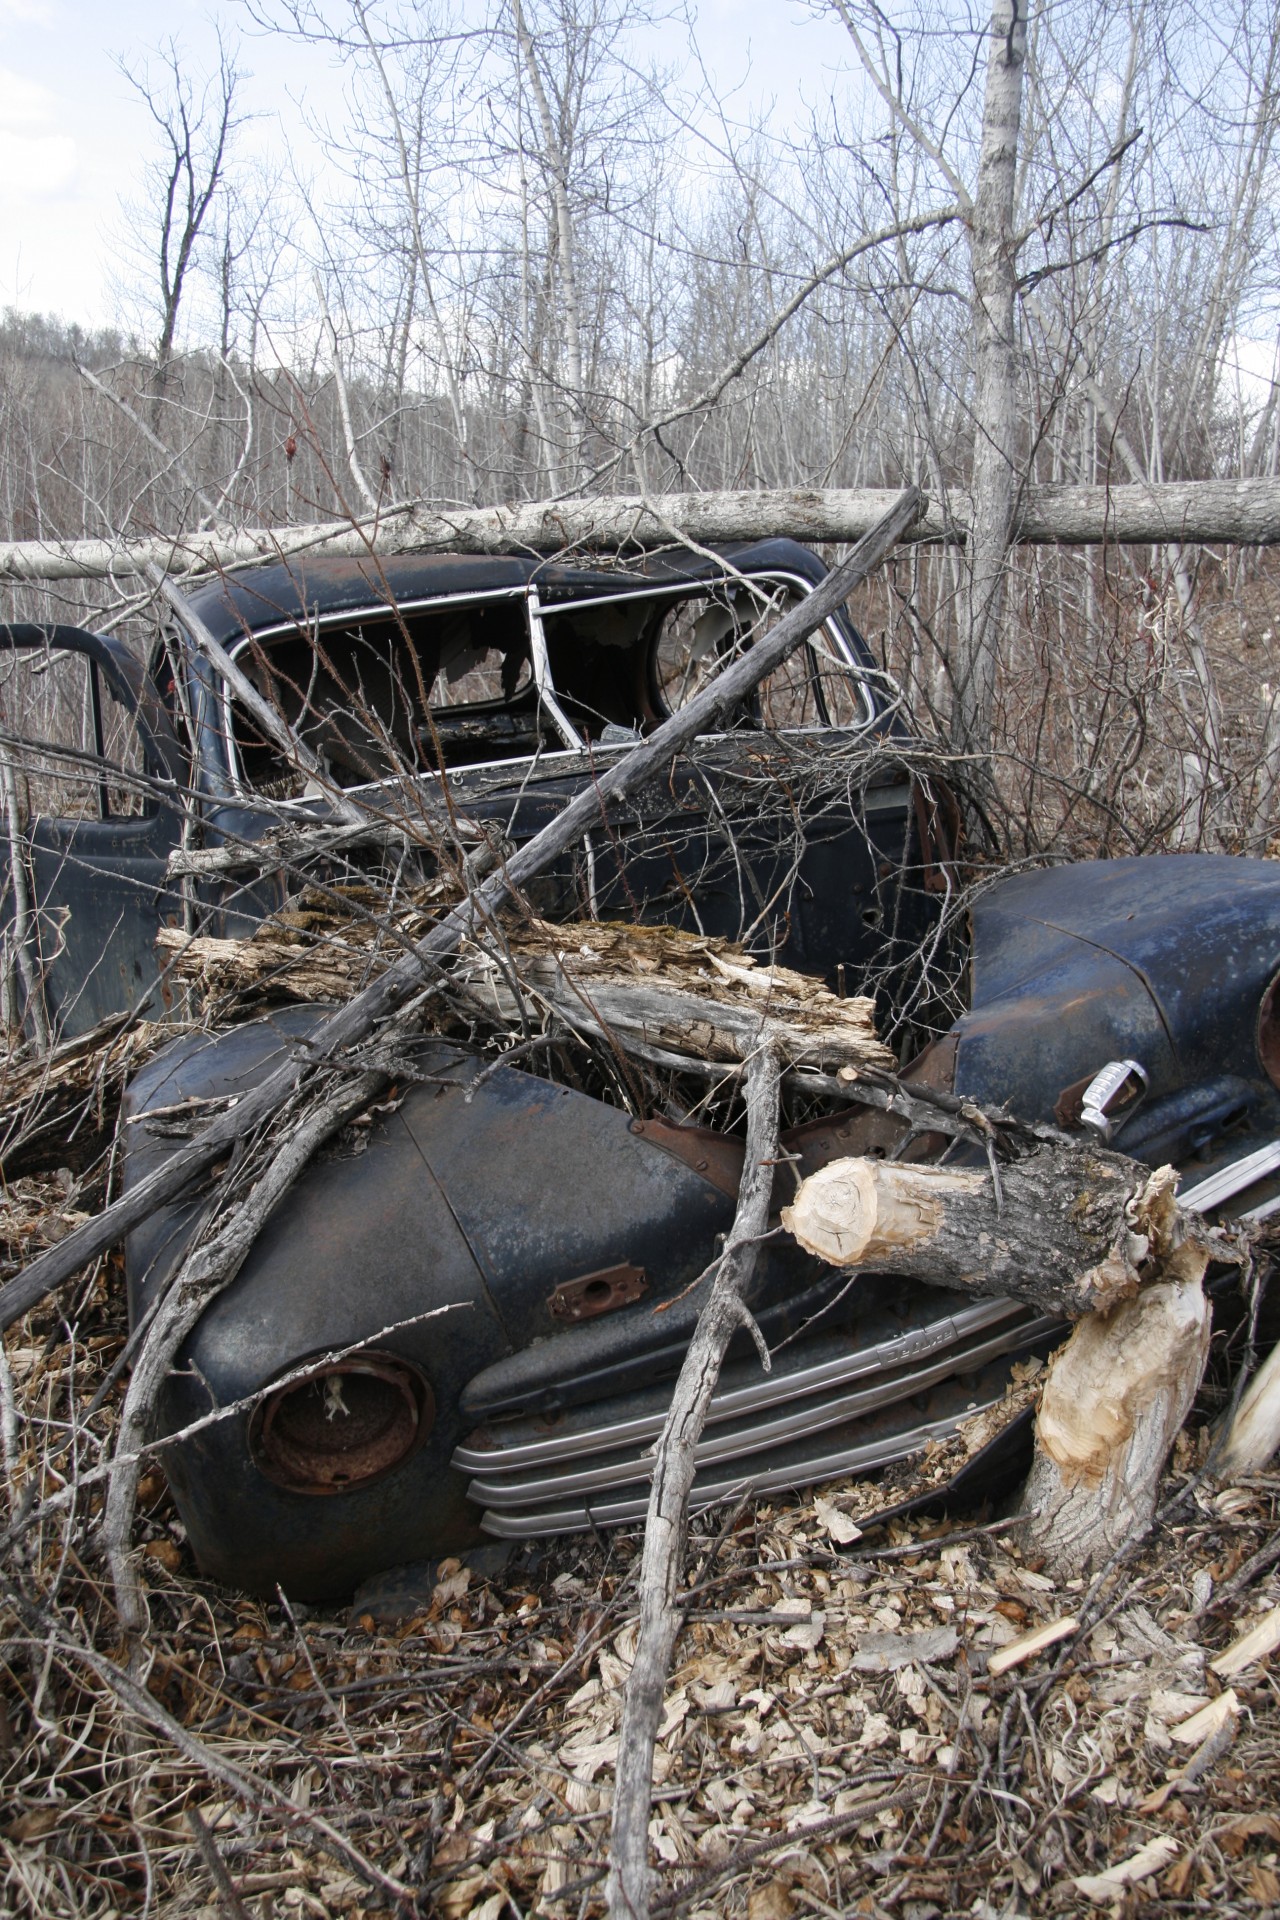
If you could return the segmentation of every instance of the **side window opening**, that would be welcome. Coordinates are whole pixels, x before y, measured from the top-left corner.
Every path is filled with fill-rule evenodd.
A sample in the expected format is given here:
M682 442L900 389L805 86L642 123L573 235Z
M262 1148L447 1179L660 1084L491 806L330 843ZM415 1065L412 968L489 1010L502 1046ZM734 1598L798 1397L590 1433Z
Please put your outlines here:
M685 599L667 613L656 636L652 657L656 694L666 711L678 711L723 669L767 634L797 603L797 594L783 585L775 589L766 605L740 585L729 585L711 594ZM858 674L840 655L830 632L823 627L764 680L741 710L735 724L775 730L862 724L867 717L865 697Z
M73 822L143 817L155 812L156 802L148 792L149 760L133 708L118 697L96 660L66 648L29 646L0 650L0 728L8 739L4 749L13 766L20 812L26 817L44 816Z
M767 633L796 602L796 594L785 585L775 586L766 599L733 582L708 592L674 597L645 595L559 612L543 609L549 664L557 695L567 715L592 739L599 739L608 726L644 733L688 703L709 681ZM860 726L869 717L861 678L838 651L834 637L823 628L765 680L731 724L777 730L829 726Z
M544 607L542 616L549 668L556 695L566 715L589 740L599 740L607 727L643 732L664 716L655 703L647 669L649 635L654 622L653 600L645 594L631 599L584 605L560 613Z
M239 665L319 758L337 785L350 787L402 774L528 754L541 743L522 601L503 600L428 611L398 619L375 615L344 625L251 639L236 651ZM290 798L303 794L304 781L234 700L231 704L234 756L244 783L265 797Z

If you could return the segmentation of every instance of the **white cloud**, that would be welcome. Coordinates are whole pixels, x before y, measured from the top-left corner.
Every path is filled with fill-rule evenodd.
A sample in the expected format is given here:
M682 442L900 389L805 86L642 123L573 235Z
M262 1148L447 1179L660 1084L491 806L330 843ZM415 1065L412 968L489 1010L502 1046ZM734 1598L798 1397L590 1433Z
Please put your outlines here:
M75 176L78 158L76 141L68 135L17 132L0 126L0 201L10 207L19 207L62 197Z
M58 104L57 97L50 88L8 67L0 67L0 128L19 131L39 130L56 123Z

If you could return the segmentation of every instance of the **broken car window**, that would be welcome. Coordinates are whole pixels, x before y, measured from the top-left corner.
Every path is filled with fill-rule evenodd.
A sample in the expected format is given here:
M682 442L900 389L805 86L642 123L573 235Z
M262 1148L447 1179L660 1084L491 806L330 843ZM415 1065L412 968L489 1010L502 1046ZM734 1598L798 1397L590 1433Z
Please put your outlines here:
M20 814L74 820L138 817L155 809L144 784L147 768L144 748L133 712L117 698L97 664L83 654L50 645L0 649L0 735L15 766Z
M349 787L404 773L532 753L539 744L539 724L522 597L468 601L396 616L378 612L347 623L253 637L236 650L237 663L317 756L336 785ZM233 699L230 704L234 760L245 785L280 799L303 793L304 781Z

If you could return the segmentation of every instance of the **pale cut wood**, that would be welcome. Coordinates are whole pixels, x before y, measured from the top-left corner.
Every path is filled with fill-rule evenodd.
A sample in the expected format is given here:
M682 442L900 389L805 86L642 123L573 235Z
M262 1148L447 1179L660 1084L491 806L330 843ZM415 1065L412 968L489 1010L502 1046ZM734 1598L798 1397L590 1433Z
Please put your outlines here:
M1209 1662L1210 1669L1220 1677L1229 1678L1270 1655L1280 1646L1280 1605L1273 1608L1218 1656Z
M130 539L0 542L0 578L31 580L93 579L145 573L152 566L173 574L322 555L360 559L405 552L552 553L575 547L608 551L672 546L672 528L699 545L786 536L817 544L859 541L877 523L896 496L885 490L795 488L530 502L447 512L413 503L385 510L367 523L340 520L277 528L224 528ZM1027 486L1021 494L1010 537L1019 544L1162 544L1182 541L1256 545L1280 543L1280 479L1241 478L1112 486ZM908 541L963 541L974 521L971 496L957 488L932 503L905 537Z
M1094 1903L1119 1905L1127 1889L1149 1878L1169 1865L1181 1851L1179 1843L1169 1836L1157 1836L1123 1861L1101 1874L1075 1876L1073 1885Z
M1280 1349L1279 1345L1272 1349L1246 1390L1211 1463L1215 1477L1221 1485L1241 1476L1264 1471L1280 1448Z
M1195 1746L1219 1732L1238 1716L1240 1700L1233 1689L1227 1689L1219 1696L1181 1722L1168 1729L1170 1737L1183 1745Z
M640 744L622 756L381 976L319 1025L306 1055L292 1054L233 1109L213 1121L148 1177L0 1288L0 1331L187 1186L231 1147L274 1116L306 1078L368 1037L386 1017L406 1004L435 974L440 961L492 919L533 878L609 813L610 805L643 788L724 712L733 708L808 637L882 560L919 513L920 493L909 487L875 529L835 571L779 621L777 626Z
M1069 1637L1078 1630L1079 1622L1075 1616L1066 1616L1027 1632L990 1655L987 1662L987 1673L994 1678L1018 1665L1024 1664L1050 1647Z
M1147 1530L1154 1514L1160 1480L1169 1452L1198 1389L1209 1347L1210 1314L1198 1274L1147 1286L1108 1315L1093 1314L1081 1321L1051 1364L1037 1419L1035 1458L1021 1501L1032 1514L1023 1535L1027 1548L1044 1556L1051 1574L1071 1574L1100 1565Z
M834 1161L804 1181L793 1203L782 1211L783 1224L805 1248L832 1266L908 1274L933 1284L987 1293L1012 1293L1068 1318L1107 1309L1136 1291L1153 1261L1162 1277L1203 1273L1211 1238L1199 1218L1178 1208L1174 1195L1176 1176L1168 1167L1154 1173L1117 1154L1056 1139L1042 1141L1021 1159L999 1165L999 1191L991 1172L855 1158Z

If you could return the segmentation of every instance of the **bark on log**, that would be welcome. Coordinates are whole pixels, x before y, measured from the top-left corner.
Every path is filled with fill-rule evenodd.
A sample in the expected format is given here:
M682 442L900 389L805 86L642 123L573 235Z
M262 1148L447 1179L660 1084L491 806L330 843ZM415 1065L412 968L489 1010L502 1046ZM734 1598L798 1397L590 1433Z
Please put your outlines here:
M1109 1315L1089 1315L1053 1359L1037 1416L1035 1457L1021 1504L1035 1515L1025 1526L1024 1545L1044 1557L1055 1574L1073 1574L1102 1564L1121 1548L1145 1533L1153 1518L1164 1464L1199 1386L1209 1347L1211 1315L1197 1274L1148 1286Z
M1176 1174L1168 1167L1153 1173L1120 1155L1052 1140L998 1169L999 1193L991 1172L863 1159L837 1160L804 1181L793 1204L782 1211L782 1221L806 1249L834 1266L907 1274L940 1286L1015 1295L1070 1318L1113 1308L1157 1272L1165 1280L1201 1274L1212 1242L1210 1229L1175 1203Z
M781 1220L804 1246L833 1265L902 1273L937 1284L1019 1296L1081 1323L1052 1362L1037 1420L1035 1460L1022 1503L1036 1514L1025 1530L1028 1544L1063 1575L1103 1561L1150 1525L1169 1448L1193 1401L1208 1353L1209 1315L1201 1283L1209 1258L1235 1258L1231 1239L1177 1206L1172 1168L1152 1172L1118 1155L1048 1139L1019 1160L999 1166L999 1197L991 1173L869 1160L839 1160L807 1179Z
M604 818L613 803L642 789L718 717L748 695L758 682L785 660L883 559L919 512L920 493L909 487L874 531L761 641L581 793L381 977L320 1024L305 1055L296 1054L143 1181L0 1288L0 1331L188 1185L241 1139L273 1117L310 1072L340 1057L416 994L444 957L453 953L561 853Z
M786 536L813 543L858 541L878 522L895 496L883 490L786 489L534 502L446 512L411 504L385 511L367 523L336 521L273 529L225 529L132 539L0 542L0 578L29 581L104 578L159 569L173 573L322 555L356 558L405 552L548 553L575 546L611 550L672 545L672 526L701 544ZM1024 491L1012 539L1035 545L1158 544L1186 541L1255 545L1280 543L1280 479L1250 478L1114 486L1031 486ZM968 492L957 489L931 504L906 539L930 542L964 540L973 518Z

